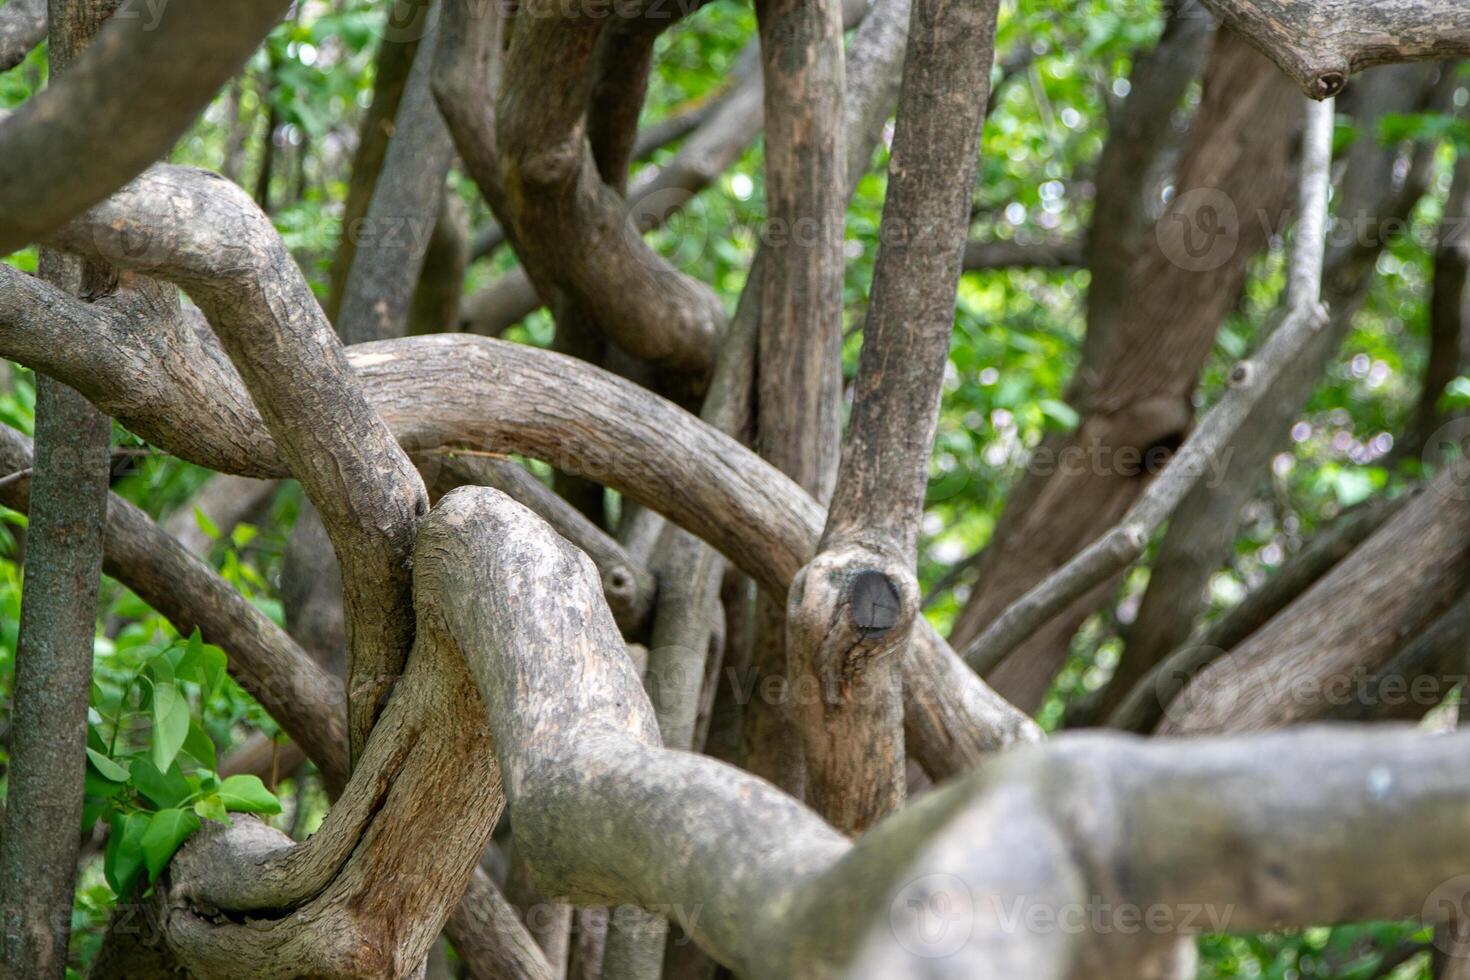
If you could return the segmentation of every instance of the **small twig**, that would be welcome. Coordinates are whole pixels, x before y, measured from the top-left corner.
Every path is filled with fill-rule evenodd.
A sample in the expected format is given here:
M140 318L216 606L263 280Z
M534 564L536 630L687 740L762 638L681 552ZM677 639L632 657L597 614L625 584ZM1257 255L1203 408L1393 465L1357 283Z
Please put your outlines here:
M1285 366L1295 358L1326 321L1326 311L1319 302L1331 157L1333 102L1309 102L1301 168L1299 216L1289 266L1289 282L1283 320L1254 357L1239 362L1231 372L1229 388L1161 473L1119 523L1011 605L963 652L964 659L977 673L986 674L1062 609L1140 557L1151 537L1218 458Z
M18 481L31 475L33 471L33 467L27 467L23 469L15 471L0 478L0 487L6 486Z

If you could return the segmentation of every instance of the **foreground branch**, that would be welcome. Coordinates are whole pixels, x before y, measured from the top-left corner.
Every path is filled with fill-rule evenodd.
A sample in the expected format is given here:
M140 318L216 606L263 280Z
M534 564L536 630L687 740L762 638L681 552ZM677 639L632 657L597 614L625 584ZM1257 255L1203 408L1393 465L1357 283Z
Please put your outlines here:
M204 311L291 471L321 516L343 569L351 661L349 687L350 739L354 754L361 750L384 692L399 672L412 639L413 621L409 596L409 560L416 521L428 508L427 496L417 472L363 396L334 333L295 262L267 218L239 188L203 171L161 166L153 169L57 235L60 243L182 286Z
M807 809L766 783L711 759L659 748L655 717L606 608L592 564L519 505L494 491L466 489L446 496L423 527L419 575L442 588L444 618L482 693L515 815L513 832L546 891L586 905L630 902L669 913L706 950L744 976L896 978L944 976L1136 977L1194 928L1245 930L1342 919L1440 913L1434 889L1460 871L1470 836L1470 777L1454 762L1464 751L1461 737L1312 730L1264 739L1157 745L1115 737L1066 738L998 760L877 826L854 847ZM1001 913L1019 898L1023 911L1063 916L1096 906L1157 908L1147 930L1113 928L1109 921L1059 929L1017 928ZM939 930L942 951L929 930L959 910L965 932ZM1201 854L1234 860L1230 875L1218 876ZM1240 840L1259 841L1257 850L1241 854Z

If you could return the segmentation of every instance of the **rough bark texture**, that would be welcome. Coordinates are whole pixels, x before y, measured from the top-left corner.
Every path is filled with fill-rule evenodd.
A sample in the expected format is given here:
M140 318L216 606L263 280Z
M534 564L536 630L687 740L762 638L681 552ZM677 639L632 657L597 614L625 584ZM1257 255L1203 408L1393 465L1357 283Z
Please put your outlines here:
M1405 61L1450 59L1470 54L1470 10L1456 0L1377 0L1371 4L1347 0L1316 0L1306 3L1290 0L1202 0L1223 22L1250 39L1313 99L1329 98L1342 89L1350 74L1375 65Z
M883 822L854 847L805 808L762 781L712 760L659 748L655 717L603 602L594 566L526 510L495 491L464 489L444 497L422 530L420 576L460 586L444 590L443 620L466 657L485 702L515 819L512 829L544 887L585 905L630 902L671 911L701 946L742 975L822 977L1019 976L1042 978L1156 976L1157 962L1174 954L1178 932L1205 927L1199 911L1229 908L1228 929L1274 928L1314 918L1393 917L1439 907L1425 900L1458 868L1469 823L1459 737L1310 730L1285 736L1184 745L1150 745L1114 737L1073 738L1006 756ZM1164 929L1016 929L994 914L975 917L971 932L936 956L923 910L936 889L949 896L1014 896L1054 914L1093 902L1157 905L1171 914ZM1232 858L1227 874L1218 863L1191 859L1202 853ZM914 919L892 919L893 907L921 910ZM562 598L555 605L538 601L550 588Z
M47 0L9 0L0 11L0 71L7 71L17 65L47 36Z
M1096 330L1106 342L1089 341L1067 397L1083 418L1075 433L1045 439L1032 464L1012 493L985 554L971 597L957 619L950 639L968 645L1014 601L1116 523L1186 435L1193 412L1190 396L1217 329L1239 293L1249 259L1265 244L1287 205L1290 144L1300 119L1300 101L1270 63L1229 31L1217 35L1204 82L1204 92L1175 180L1177 192L1128 270L1123 304L1107 312L1089 310L1088 334ZM1106 593L1099 588L1059 614L990 675L999 690L1024 709L1036 708L1065 656L1072 633Z
M0 844L0 889L4 958L16 978L62 977L64 973L78 848L77 834L61 830L80 825L87 711L102 555L102 531L110 463L110 422L79 394L44 376L39 380L36 407L38 452L34 462L33 507L28 531L20 631L16 654L6 817Z
M677 371L700 375L712 365L719 333L727 319L721 303L708 287L682 274L644 243L637 227L625 219L625 204L615 190L603 183L586 140L585 112L589 93L591 60L605 19L537 0L523 7L508 49L496 120L500 175L510 220L515 230L513 243L534 280L560 291L598 331L638 358ZM608 304L601 298L614 288L622 301ZM550 77L571 78L570 84L548 84Z
M810 798L820 813L841 830L858 834L902 804L905 777L901 685L895 654L907 646L920 607L915 562L928 470L954 316L954 300L969 219L969 203L993 57L996 4L983 1L953 5L920 1L913 7L883 217L884 237L877 258L852 409L835 493L817 558L796 576L789 595L787 641L793 678L817 696L798 697L798 718L808 766Z
M36 441L19 631L14 662L14 697L4 832L0 839L0 951L16 980L63 977L65 972L79 840L65 829L80 825L82 807L87 721L110 464L111 422L79 393L43 375L36 381ZM50 69L53 79L60 77L115 10L113 0L52 0L48 13ZM41 257L41 275L61 288L95 301L116 287L116 274L108 266L47 251Z
M663 399L582 363L523 346L457 334L360 344L347 353L374 408L402 444L417 452L445 448L520 453L595 479L654 509L705 539L752 576L772 595L784 596L793 576L813 555L826 516L810 497L743 447ZM0 330L2 352L40 368L56 370L93 400L171 452L228 472L267 477L285 475L285 463L232 368L206 341L196 338L191 361L174 363L184 350L153 350L151 336L128 337L126 330L85 313L33 280L0 268L0 324L26 323L26 330ZM1003 744L1036 737L1034 724L989 692L927 625L920 624L904 657L906 720L910 750L936 775L961 771ZM79 248L93 249L91 234L80 224L73 240ZM139 389L137 378L168 378L170 385ZM200 396L172 387L177 376ZM89 330L108 344L85 344ZM63 342L74 345L65 359L58 356Z
M834 0L815 2L765 0L756 7L760 31L765 121L767 217L763 262L751 268L762 276L757 300L755 440L761 455L822 503L830 499L836 475L842 423L842 302L845 151L841 112L845 82L839 6ZM747 751L743 766L801 797L803 793L802 737L793 714L795 698L755 699L747 708ZM760 676L796 681L789 659L783 601L762 597L758 602L755 665Z
M325 307L329 318L335 323L358 244L355 229L359 228L367 212L393 136L398 111L415 57L419 40L415 35L399 38L389 31L381 43L374 70L373 100L362 120L354 153L342 218L342 232L333 255L328 298ZM391 25L393 14L400 12L394 8L388 15Z
M1112 700L1106 698L1095 712L1111 727L1143 734L1153 730L1170 700L1204 667L1247 638L1332 569L1396 513L1407 498L1389 500L1380 498L1350 511L1311 540L1305 548L1290 559L1275 576L1198 634L1198 638L1172 651L1118 697L1116 707L1109 709Z
M355 754L363 747L382 698L398 673L412 639L413 621L407 598L414 524L429 507L421 479L378 416L364 399L335 336L304 279L264 214L237 188L204 171L158 166L90 213L84 247L126 266L177 283L201 306L294 475L321 516L343 568L351 657L349 693L351 743Z

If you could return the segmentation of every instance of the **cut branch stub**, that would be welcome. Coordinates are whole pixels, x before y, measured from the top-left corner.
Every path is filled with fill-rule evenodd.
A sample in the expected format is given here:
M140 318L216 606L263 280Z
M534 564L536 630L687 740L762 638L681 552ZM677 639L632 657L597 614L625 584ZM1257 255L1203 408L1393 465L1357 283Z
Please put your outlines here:
M814 806L839 829L856 834L902 804L905 761L900 653L909 646L920 601L917 581L906 565L860 545L843 545L823 552L797 574L790 591L787 612L788 667L794 694L793 717L802 733L808 765L808 794Z
M1350 75L1368 67L1397 62L1448 59L1470 55L1470 6L1459 0L1241 0L1203 0L1224 24L1242 35L1276 63L1309 97L1321 100L1337 95Z

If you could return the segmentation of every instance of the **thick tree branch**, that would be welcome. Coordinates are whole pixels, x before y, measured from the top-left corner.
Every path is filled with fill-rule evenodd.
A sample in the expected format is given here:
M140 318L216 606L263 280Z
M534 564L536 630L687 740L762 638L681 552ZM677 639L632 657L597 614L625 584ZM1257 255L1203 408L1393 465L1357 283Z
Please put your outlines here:
M813 684L820 696L800 699L798 714L808 762L811 798L819 811L840 829L857 834L900 805L904 792L901 685L894 653L907 647L920 606L915 564L928 470L954 316L954 296L961 269L980 131L988 96L997 6L985 0L951 6L920 0L913 7L883 219L884 238L878 253L849 427L843 444L840 473L818 556L795 577L787 604L788 640L793 678Z
M165 152L286 11L290 0L174 0L156 16L139 8L113 19L64 80L33 97L12 114L0 120L0 256L34 241L114 192ZM55 160L68 160L68 167L55 167ZM93 152L97 146L109 147L109 153Z
M585 119L592 53L605 19L574 10L569 16L552 1L543 8L535 0L522 10L508 52L497 117L500 178L506 190L518 253L534 277L560 289L600 332L642 360L698 375L709 370L727 314L708 287L681 274L643 242L638 228L624 218L625 207L617 192L602 182L586 141ZM549 84L550 77L573 79L570 84Z
M656 721L604 604L592 564L517 504L490 490L458 490L444 499L424 526L419 575L444 584L444 618L483 694L515 819L512 829L546 889L585 904L633 903L671 911L706 950L744 976L895 977L945 976L1145 976L1139 966L1193 928L1265 928L1326 919L1401 916L1439 910L1428 898L1459 869L1470 821L1470 783L1456 760L1462 739L1319 729L1262 739L1156 746L1114 737L1073 738L1008 755L879 825L854 848L806 809L761 781L712 760L659 748ZM992 914L975 915L970 932L936 958L926 929L927 897L937 889L955 898L1014 897L1058 915L1099 902L1157 906L1170 915L1165 929L1018 929ZM1228 923L1182 919L1190 905L1228 911ZM1230 874L1219 875L1200 852L1232 857ZM893 909L918 909L917 919L893 919Z
M813 500L745 448L661 398L589 365L524 346L456 334L359 345L347 352L375 409L402 443L415 451L466 449L526 455L610 485L702 537L759 581L772 596L784 596L793 576L813 555L826 516ZM197 339L188 364L169 368L179 351L155 348L150 337L131 337L98 316L85 321L73 302L18 272L0 268L0 352L44 370L49 368L162 447L228 472L265 477L286 475L286 466L232 367L205 341ZM910 750L934 774L949 774L971 766L997 747L1037 736L1033 723L992 694L922 622L904 656L906 723ZM139 390L138 379L178 376L191 388L168 385ZM78 231L77 244L88 245L89 236Z
M529 508L590 557L599 568L605 597L621 630L626 634L636 634L645 625L653 605L657 584L651 572L640 563L615 539L598 527L523 467L503 458L476 454L446 454L420 455L416 461L432 492L437 496L463 485L487 486L502 491Z
M1197 639L1170 652L1118 697L1117 707L1107 711L1106 726L1143 734L1152 730L1179 689L1204 668L1251 635L1348 556L1402 507L1407 498L1377 498L1348 512L1316 536L1263 585L1199 633Z
M1147 235L1128 232L1125 223L1111 229L1123 237L1107 247L1108 230L1091 231L1087 336L1066 396L1082 418L1073 432L1050 434L1033 453L1033 462L1010 495L983 557L971 596L955 620L951 641L963 647L1016 600L1118 522L1185 437L1194 419L1192 394L1219 327L1239 297L1251 257L1264 246L1290 206L1290 152L1300 125L1301 104L1289 83L1243 40L1227 31L1215 35L1201 95L1173 181L1176 192ZM1024 709L1038 708L1063 661L1077 626L1109 594L1107 582L1064 609L996 669L990 680ZM1128 179L1098 190L1100 207L1116 194L1136 207L1142 161L1131 171L1120 162ZM1141 62L1135 90L1148 106L1179 79L1149 75ZM1186 44L1186 22L1160 42ZM1135 258L1121 271L1111 263L1127 247ZM1120 129L1111 139L1128 140L1129 133Z
M0 845L0 951L17 980L51 978L65 973L79 841L75 835L55 830L78 825L83 807L87 722L110 467L111 422L80 394L51 377L39 376L36 385L33 501L28 528L19 630L14 659L14 715L9 757L7 808ZM52 0L49 6L48 56L52 81L58 80L116 10L116 0ZM91 302L116 289L116 272L108 266L43 249L40 270L50 282Z
M1464 543L1470 507L1465 495L1466 462L1458 459L1353 553L1244 642L1191 677L1176 674L1162 678L1170 687L1158 692L1161 700L1187 680L1182 692L1168 704L1160 732L1191 733L1256 730L1321 717L1350 700L1363 677L1378 670L1403 647L1404 639L1418 633L1462 596L1469 581Z
M1357 0L1202 0L1227 25L1244 36L1269 57L1313 99L1327 99L1341 90L1351 74L1376 65L1408 61L1450 59L1470 55L1470 9L1457 0L1377 0L1368 4Z
M419 474L368 403L307 283L266 217L238 188L204 171L157 166L56 236L60 244L115 258L119 264L172 281L189 292L210 320L283 456L321 516L343 568L351 661L349 691L351 745L360 752L383 695L400 669L412 639L413 621L408 601L409 561L415 522L429 507Z
M1255 357L1237 364L1230 374L1230 387L1120 523L1012 605L965 650L964 659L979 672L985 674L1057 612L1141 556L1152 534L1163 524L1187 493L1196 485L1286 364L1304 348L1327 319L1319 300L1331 158L1332 104L1315 104L1309 112L1301 168L1299 214L1291 257L1284 317Z
M1102 699L1106 713L1150 667L1188 639L1212 575L1231 559L1242 509L1261 490L1272 458L1289 446L1290 430L1350 329L1374 281L1373 265L1390 237L1386 230L1407 224L1433 170L1434 144L1382 147L1375 140L1359 139L1350 147L1336 200L1337 228L1352 230L1351 240L1330 247L1324 269L1323 297L1331 315L1328 324L1282 372L1251 412L1229 447L1229 464L1217 480L1203 481L1189 493L1172 516L1154 557L1149 584L1113 680ZM1371 132L1386 113L1410 111L1448 101L1452 86L1432 84L1435 66L1403 65L1372 69L1353 85L1353 114L1359 132Z

